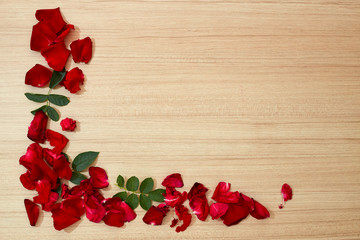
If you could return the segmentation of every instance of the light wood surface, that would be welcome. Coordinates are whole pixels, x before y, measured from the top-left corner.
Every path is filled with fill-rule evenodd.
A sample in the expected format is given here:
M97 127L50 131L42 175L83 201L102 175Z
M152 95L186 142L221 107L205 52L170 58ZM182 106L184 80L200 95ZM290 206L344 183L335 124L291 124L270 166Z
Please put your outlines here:
M360 4L358 0L347 1L323 0L265 1L255 0L233 1L133 1L12 1L0 0L0 7L0 160L0 239L181 239L360 239L360 43ZM31 141L25 136L32 116L29 112L39 106L23 97L24 92L45 93L46 89L36 89L24 84L25 73L36 63L47 65L39 52L30 51L29 42L36 9L53 8L60 6L68 22L78 26L78 31L72 34L71 39L90 37L94 39L95 49L93 60L87 65L80 65L87 78L81 94L73 95L61 88L54 93L69 95L72 103L60 108L61 118L72 117L80 122L79 132L65 134L70 140L67 152L72 158L78 153L90 150L101 151L96 165L107 170L112 185L104 193L108 198L117 192L115 184L117 175L156 178L158 187L163 178L172 172L181 172L185 183L184 190L189 190L196 180L209 188L209 199L218 181L232 182L232 189L250 195L268 207L272 218L262 221L250 218L235 226L229 228L217 221L202 222L196 219L186 232L178 234L169 227L173 212L165 220L165 225L158 227L147 226L141 221L145 211L137 208L138 218L120 229L90 222L85 218L78 224L60 233L52 228L51 213L42 214L37 227L30 227L22 199L35 197L35 192L23 189L18 177L26 170L17 163ZM294 198L280 211L277 205L281 203L280 188L285 181L294 188ZM51 129L60 131L59 123L51 122ZM72 62L71 68L79 65Z

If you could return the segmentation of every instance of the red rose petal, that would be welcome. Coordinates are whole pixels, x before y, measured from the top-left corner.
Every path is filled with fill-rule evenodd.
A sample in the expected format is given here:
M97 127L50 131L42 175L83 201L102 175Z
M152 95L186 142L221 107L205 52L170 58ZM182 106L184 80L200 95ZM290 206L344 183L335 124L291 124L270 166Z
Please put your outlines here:
M84 75L82 71L82 70L77 67L71 70L66 74L65 78L62 83L65 87L68 90L72 93L75 93L79 91L80 89L80 85L82 85L84 81Z
M36 185L36 191L38 192L38 196L35 196L33 199L35 203L44 204L46 204L49 200L50 193L51 189L51 185L49 181L47 180L40 180L42 181L38 181Z
M135 219L137 215L136 214L133 210L127 203L123 202L121 202L121 207L124 211L124 221L129 222Z
M38 143L44 143L46 138L45 133L47 125L48 120L48 116L42 111L41 110L37 111L28 129L28 132L27 137L31 140Z
M64 41L65 37L69 34L71 29L74 29L74 25L70 24L68 24L56 35L58 35L56 39L55 38L54 42L60 42Z
M52 68L57 71L62 71L64 68L68 58L70 54L70 50L68 50L63 42L59 42L51 45L41 50L41 55L45 58L48 63L48 65Z
M86 38L73 41L70 45L71 51L72 56L75 63L82 62L87 63L91 60L92 54L92 42L90 38L88 37L86 37Z
M183 183L182 179L181 174L177 173L175 173L168 176L163 180L162 184L164 187L179 188L183 187L184 184Z
M90 221L98 223L99 222L103 219L106 213L106 210L98 200L98 199L93 196L89 196L86 201L85 204L86 216Z
M176 215L180 218L178 219L183 221L183 223L182 225L177 227L176 229L176 233L177 232L185 231L189 225L190 225L192 216L188 213L188 209L182 205L180 205L175 207L175 211Z
M50 143L50 145L54 147L52 150L54 153L59 154L60 154L68 142L68 139L63 135L59 133L49 129L47 129L45 133L47 139Z
M117 227L122 227L124 224L124 214L123 212L115 211L112 210L107 213L103 219L106 225Z
M42 87L46 86L49 82L51 78L52 74L52 71L49 69L39 64L37 64L33 67L26 73L25 78L25 84L30 85L36 87Z
M187 194L185 191L182 193L176 190L175 189L175 188L168 187L166 188L166 192L164 195L166 205L170 206L171 207L175 207L175 206L183 204L184 202L187 198Z
M249 210L247 206L245 205L238 205L233 203L229 203L231 204L228 204L228 209L226 213L222 216L221 217L222 220L225 225L229 226L237 224L244 219L249 215Z
M72 171L70 167L70 163L67 160L64 155L60 154L62 156L59 158L54 160L53 169L53 170L58 174L59 178L63 178L67 180L70 180L72 176Z
M53 9L41 9L36 11L35 16L37 20L46 24L51 28L53 32L57 33L63 29L65 27L66 23L62 17L62 15L60 11L60 8L57 8Z
M89 168L90 182L93 187L94 187L99 189L107 187L109 185L108 178L108 177L105 170L99 167L91 167Z
M20 180L21 182L24 187L25 188L29 190L34 190L36 187L36 183L35 181L37 180L32 179L31 174L29 170L26 170L28 171L20 176Z
M76 127L76 121L70 118L66 118L64 119L60 122L60 126L61 125L63 131L74 131Z
M172 228L176 226L179 220L174 218L172 221L171 225L169 226Z
M239 192L229 192L231 185L230 183L220 182L216 188L213 194L212 199L218 202L225 203L237 203L241 199L240 196Z
M208 190L203 184L196 182L191 189L188 194L188 199L190 200L194 197L201 197L205 196L205 195Z
M52 42L53 43L57 36L55 32L54 33L50 26L43 22L40 22L33 26L33 28L30 43L30 49L34 51L40 51L45 48L49 46Z
M281 191L283 198L285 202L292 199L292 189L289 185L285 183L286 184L283 184Z
M55 192L50 192L49 199L49 201L47 203L42 205L42 209L45 211L51 211L52 208L54 204L55 204L59 197L59 194Z
M83 215L85 211L84 206L84 202L82 198L80 197L70 197L61 202L61 204L60 209L69 215L76 217L80 217Z
M169 211L167 206L163 204L160 204L158 207L152 206L150 208L146 213L143 218L143 222L147 223L145 224L156 225L161 225L164 217L165 217L167 212Z
M228 204L224 203L213 203L210 207L210 216L211 216L213 220L221 217L227 212L228 208Z
M254 210L250 212L250 215L255 218L258 219L264 219L270 217L270 213L269 212L263 205L258 202L254 200Z
M52 214L53 221L54 227L55 229L60 231L61 230L70 226L75 223L81 219L80 217L70 215L61 209L59 208L54 208L51 210Z
M209 213L209 205L207 200L205 196L201 197L192 197L189 203L190 208L192 209L194 213L198 218L199 220L204 221L205 221Z
M39 215L39 206L30 200L28 199L24 199L24 203L28 217L31 226L35 226Z

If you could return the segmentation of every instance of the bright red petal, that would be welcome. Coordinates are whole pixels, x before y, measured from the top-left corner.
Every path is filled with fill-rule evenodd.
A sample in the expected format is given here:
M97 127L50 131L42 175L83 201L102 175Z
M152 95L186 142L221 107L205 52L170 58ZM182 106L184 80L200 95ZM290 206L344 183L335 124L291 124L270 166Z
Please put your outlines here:
M121 202L121 206L124 211L124 221L129 222L135 219L137 215L136 214L133 210L127 203L123 202Z
M228 208L228 204L224 203L213 203L210 207L210 216L211 216L213 220L221 217L227 212Z
M68 24L56 35L58 35L56 39L55 38L54 42L60 42L64 41L65 37L70 33L71 29L74 29L74 25Z
M106 213L106 211L105 209L99 201L93 196L89 196L86 201L85 204L86 216L90 221L98 223L99 222L103 219Z
M212 197L212 199L218 202L225 203L236 203L240 201L241 199L239 192L229 192L231 185L230 183L220 182L216 188Z
M51 210L52 214L53 221L54 227L55 229L60 231L61 230L70 226L80 220L80 217L78 217L70 215L61 209L59 208L54 208Z
M283 198L285 202L292 199L292 189L289 185L285 183L286 184L283 184L281 191Z
M164 208L157 207L153 206L151 206L151 207L146 213L143 218L143 222L150 225L161 225L164 217L165 217L168 210L168 206L164 206L166 210L164 212Z
M84 213L85 211L84 207L84 203L83 198L79 197L70 197L61 202L61 204L60 209L69 215L80 218Z
M124 214L123 212L115 211L109 211L105 216L103 219L103 220L107 225L117 227L122 227L124 224Z
M79 91L80 89L80 85L82 85L84 81L84 75L82 71L82 70L77 67L71 70L66 74L65 79L62 83L65 87L67 89L72 93L75 93Z
M182 179L181 174L177 173L175 173L168 176L163 180L162 185L165 187L180 188L184 186Z
M20 180L22 184L24 187L25 188L29 190L34 190L36 187L36 183L35 181L39 179L32 179L31 174L31 173L28 169L26 173L25 173L20 176Z
M39 64L37 64L33 67L26 73L25 78L25 84L30 85L36 87L42 87L46 86L49 82L51 78L52 74L52 71L49 69Z
M45 23L44 22L40 22L33 26L33 28L30 43L30 49L34 51L40 51L45 48L49 46L55 40L57 36L55 32Z
M245 205L239 205L232 203L230 204L228 204L228 209L226 213L222 216L221 217L222 220L225 225L229 226L237 224L244 219L249 215L249 210L247 206Z
M28 129L28 132L27 137L31 140L38 143L44 143L46 138L45 133L47 125L48 120L48 116L41 110L37 111Z
M35 196L33 199L35 203L44 204L48 203L51 189L51 185L49 181L47 180L40 180L42 181L38 181L36 185L36 191L38 192L38 196Z
M204 221L205 221L209 213L209 207L208 202L205 195L201 197L192 197L189 203L190 208L192 209L194 214L198 217L199 220Z
M66 23L62 17L60 10L60 8L56 8L54 9L41 9L36 11L35 16L37 20L46 24L53 30L53 32L57 33L60 31L65 27Z
M70 118L66 118L64 119L60 122L60 126L61 125L63 131L74 131L76 127L76 121Z
M31 226L35 226L39 215L39 206L30 200L28 199L24 199L24 203L28 217Z
M71 51L72 56L75 63L82 62L87 63L91 60L92 54L92 42L90 38L88 37L85 38L81 40L77 40L73 41L70 45Z
M264 219L270 217L270 213L269 212L263 205L258 202L254 200L254 210L250 212L251 216L257 219Z
M59 133L51 130L49 129L47 129L45 134L47 139L50 143L50 145L54 147L52 150L54 153L59 154L61 153L63 149L66 145L68 143L68 139L66 137Z
M107 187L109 185L108 178L108 177L105 170L99 167L91 167L89 168L90 182L93 187L94 187L99 189Z
M72 175L72 171L70 167L70 163L67 160L64 155L60 154L62 156L59 158L54 160L53 169L57 174L58 174L59 178L63 178L67 180L70 180Z
M41 52L42 56L45 58L48 63L48 65L52 68L57 71L62 71L64 68L68 58L70 54L70 50L68 50L63 42L59 42L42 49Z
M171 207L175 207L175 206L183 204L184 202L187 198L187 194L185 191L182 193L176 190L175 189L175 188L168 187L166 188L166 192L164 195L166 205L170 206Z

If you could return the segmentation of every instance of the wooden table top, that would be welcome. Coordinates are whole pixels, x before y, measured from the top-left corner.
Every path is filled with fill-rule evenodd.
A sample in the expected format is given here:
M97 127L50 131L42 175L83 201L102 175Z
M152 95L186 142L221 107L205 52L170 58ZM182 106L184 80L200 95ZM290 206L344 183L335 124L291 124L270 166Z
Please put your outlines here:
M0 153L1 158L0 179L0 239L183 239L360 239L360 43L360 2L356 0L293 0L195 1L191 0L173 1L148 0L104 1L8 1L2 0L0 4L0 124L1 128ZM59 232L53 229L51 213L42 213L37 227L30 227L22 199L35 197L35 192L24 189L18 178L25 170L17 161L31 142L25 135L32 118L31 111L40 105L24 98L24 92L43 93L47 90L24 85L24 74L37 63L47 65L39 52L30 51L29 45L32 27L37 22L34 16L36 9L59 7L68 22L77 26L77 31L72 33L71 39L91 37L96 45L93 59L88 65L71 63L71 68L79 66L86 74L86 81L80 94L74 95L63 89L53 91L70 97L71 104L60 108L61 118L72 117L80 123L79 131L65 134L70 140L66 151L73 158L78 153L91 150L100 152L96 165L107 170L112 185L102 193L109 198L119 190L115 184L118 174L129 177L135 175L142 179L154 176L159 187L162 179L170 173L179 172L183 177L187 192L196 180L209 188L209 199L219 181L231 182L233 191L237 190L251 196L269 208L272 217L262 221L250 218L235 226L227 227L219 221L202 222L196 219L186 231L178 234L169 226L173 214L167 217L163 226L155 227L144 224L142 218L145 212L137 208L138 218L120 229L90 222L84 217L79 224ZM280 189L285 181L293 187L295 197L281 210L277 208L281 202ZM52 122L50 128L61 132L59 122Z

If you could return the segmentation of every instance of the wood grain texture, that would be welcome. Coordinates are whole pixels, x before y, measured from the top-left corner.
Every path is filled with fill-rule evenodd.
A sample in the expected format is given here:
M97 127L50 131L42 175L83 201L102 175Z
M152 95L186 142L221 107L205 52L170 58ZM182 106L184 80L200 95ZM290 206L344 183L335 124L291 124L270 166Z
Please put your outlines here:
M308 0L180 1L108 1L37 1L29 0L10 1L0 0L0 122L1 126L0 155L1 160L0 177L0 239L176 239L360 239L360 43L360 2L356 0ZM178 234L169 228L172 212L165 220L165 226L151 227L141 222L145 211L137 210L138 216L135 221L119 229L92 223L85 219L75 226L60 232L53 229L51 215L46 212L40 216L39 227L30 227L23 204L23 198L32 198L36 193L24 189L18 179L25 170L17 161L31 142L26 138L27 128L33 116L29 112L39 106L25 99L23 92L44 93L46 89L37 89L24 85L24 75L35 63L46 64L40 53L30 51L29 42L36 9L58 7L69 22L78 27L71 39L90 37L95 41L95 52L90 64L80 66L87 77L81 94L73 95L61 88L55 93L69 95L72 103L61 109L61 118L72 117L80 122L79 132L65 134L70 140L67 152L72 158L80 152L93 150L101 152L96 166L106 168L112 185L103 192L108 198L117 192L115 184L117 175L147 177L156 177L158 187L161 180L170 173L181 172L185 183L184 190L189 190L196 180L210 188L209 197L219 181L232 182L232 189L251 195L270 209L272 217L261 222L250 218L237 225L229 228L217 221L201 222L195 219L186 232ZM294 199L282 210L277 209L281 199L279 191L285 181L294 188ZM60 124L52 122L50 128L60 132ZM78 66L72 61L71 68Z

